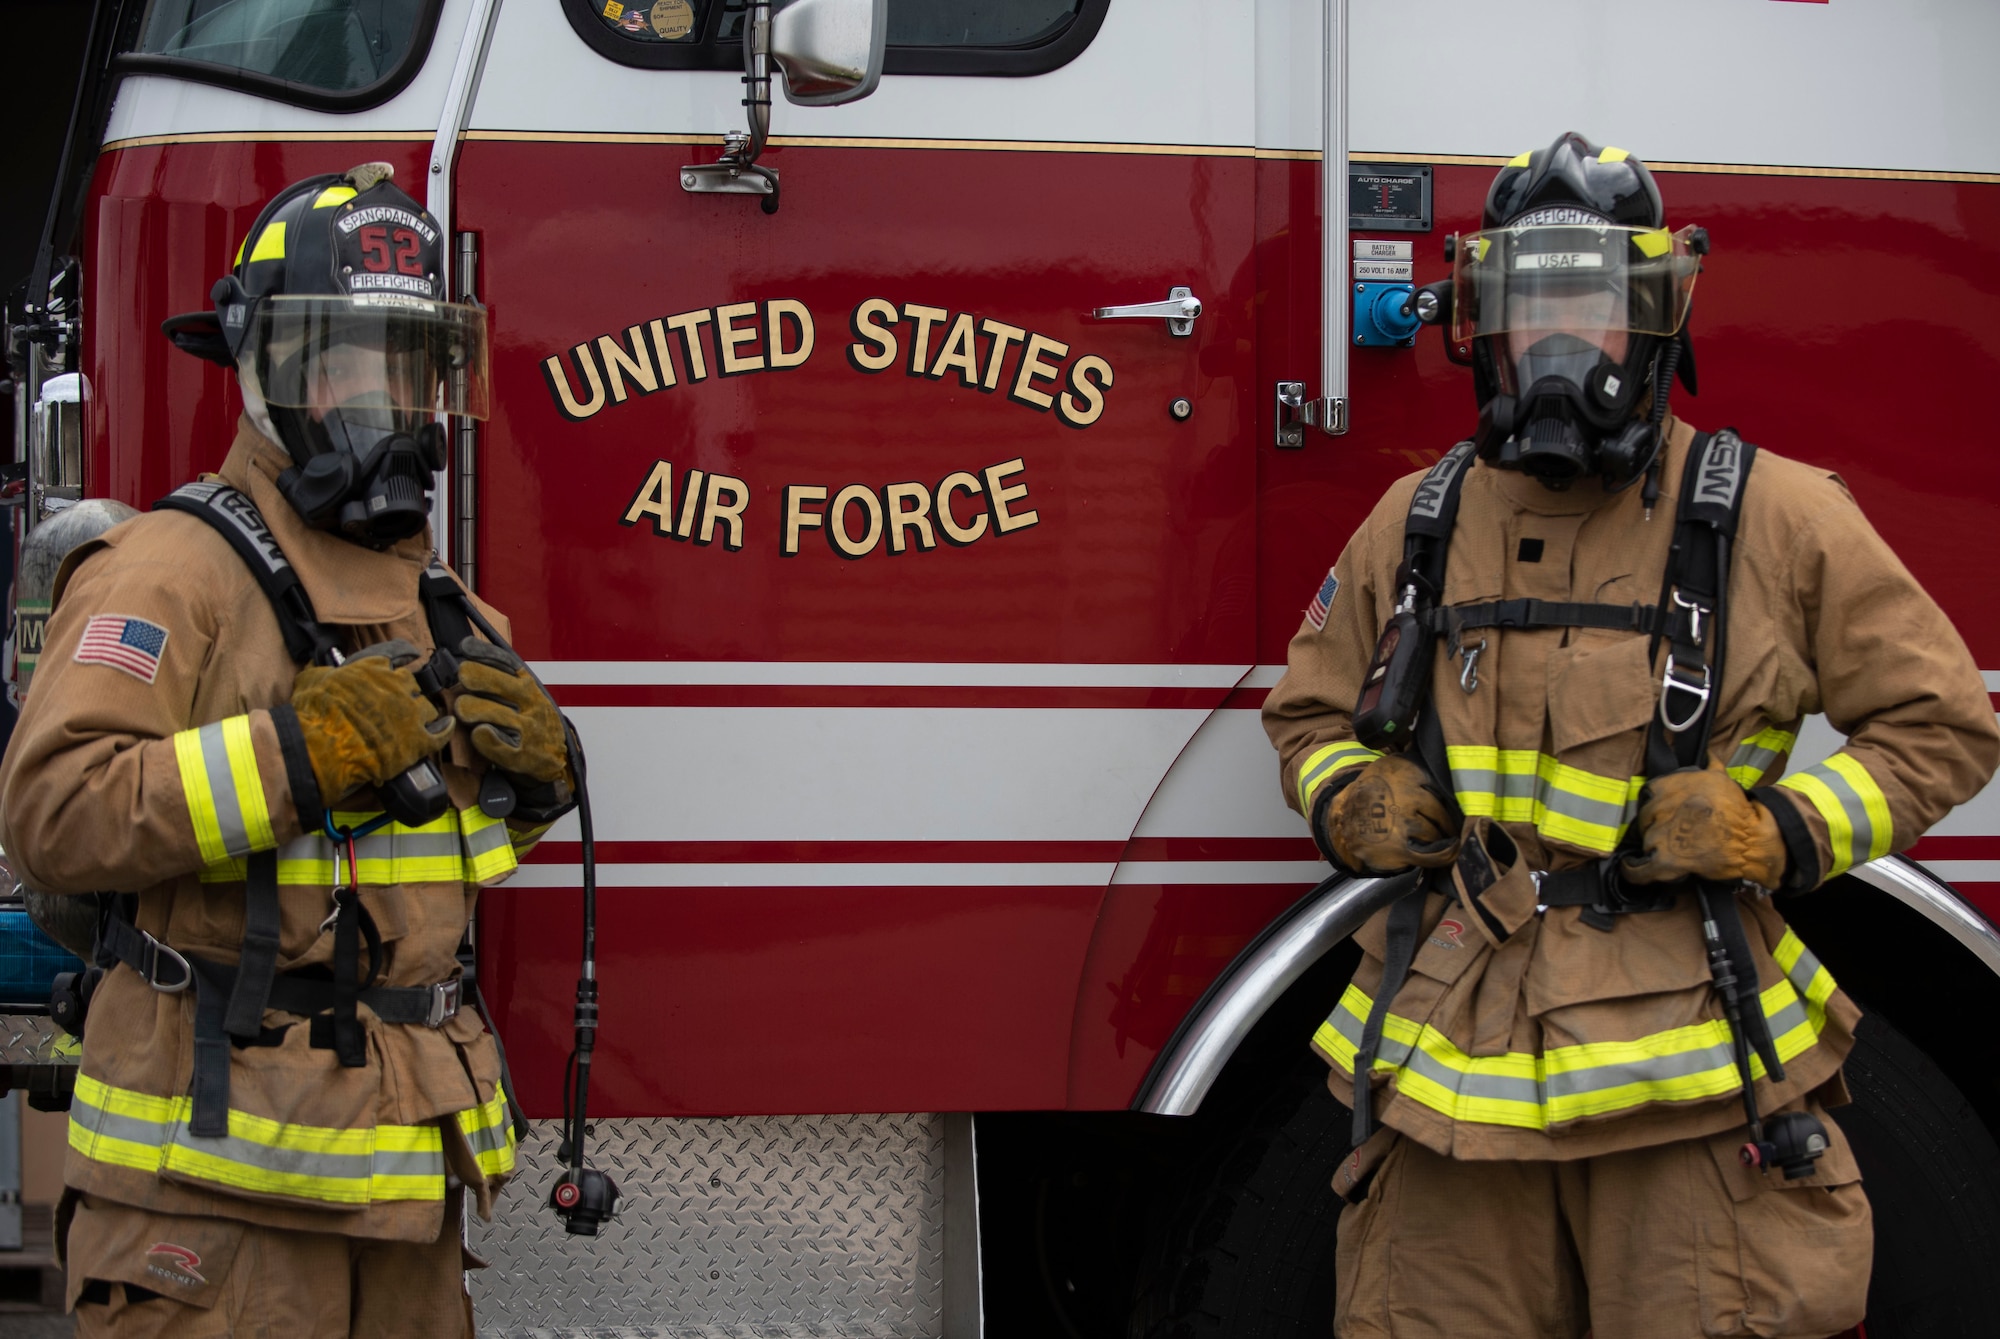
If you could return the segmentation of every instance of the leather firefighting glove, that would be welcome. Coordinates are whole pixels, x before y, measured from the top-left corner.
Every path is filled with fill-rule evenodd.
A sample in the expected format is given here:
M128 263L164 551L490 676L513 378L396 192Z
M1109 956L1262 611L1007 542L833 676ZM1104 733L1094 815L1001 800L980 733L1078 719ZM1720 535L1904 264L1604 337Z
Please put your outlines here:
M1449 810L1422 766L1401 755L1386 755L1370 761L1330 802L1325 821L1327 843L1342 864L1353 871L1380 875L1412 867L1440 867L1450 864L1457 853L1458 837L1450 828Z
M470 635L459 644L461 692L453 707L455 716L469 728L472 746L493 765L510 776L544 784L565 781L568 776L567 732L561 714L541 684L531 675L518 655L508 649Z
M445 747L456 724L425 697L411 667L420 657L418 649L408 642L398 639L366 647L338 666L305 668L295 679L291 702L324 803L330 805L365 784L380 785Z
M1782 886L1787 864L1787 851L1776 818L1722 770L1688 768L1649 781L1637 822L1644 853L1623 858L1624 877L1636 883L1672 882L1691 877L1717 882L1749 881L1770 890Z

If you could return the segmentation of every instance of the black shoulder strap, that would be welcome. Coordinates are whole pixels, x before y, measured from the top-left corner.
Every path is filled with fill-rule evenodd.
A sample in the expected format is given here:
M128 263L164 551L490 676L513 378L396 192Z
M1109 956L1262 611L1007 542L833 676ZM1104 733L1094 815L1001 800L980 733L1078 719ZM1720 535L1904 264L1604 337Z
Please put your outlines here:
M1407 587L1412 577L1419 581L1418 603L1434 603L1442 598L1449 543L1457 513L1463 484L1476 449L1474 441L1466 440L1451 448L1426 474L1414 492L1404 526L1404 564L1397 577L1399 590Z
M1660 704L1648 732L1646 766L1649 776L1703 765L1713 727L1725 661L1727 624L1725 606L1732 553L1748 476L1757 450L1731 429L1695 437L1683 468L1673 544L1664 572L1659 618L1650 649L1655 658L1663 639L1670 651L1663 675Z
M222 535L243 560L271 602L290 656L299 663L323 663L338 642L318 620L306 589L252 500L240 491L222 482L204 481L184 485L154 504L154 510L172 510L198 517Z

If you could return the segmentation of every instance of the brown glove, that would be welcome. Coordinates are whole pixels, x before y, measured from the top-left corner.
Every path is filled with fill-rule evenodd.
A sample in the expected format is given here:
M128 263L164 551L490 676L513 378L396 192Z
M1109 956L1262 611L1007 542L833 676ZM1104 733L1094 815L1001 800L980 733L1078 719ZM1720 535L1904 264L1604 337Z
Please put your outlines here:
M1342 864L1355 871L1385 874L1414 866L1438 867L1450 864L1457 852L1458 835L1450 830L1448 809L1423 768L1405 756L1388 755L1373 760L1329 804L1326 821L1328 843Z
M1686 769L1650 781L1637 822L1645 853L1623 859L1624 876L1636 883L1669 882L1691 877L1720 882L1747 880L1768 889L1781 887L1788 856L1776 819L1723 771Z
M504 772L546 784L566 777L568 753L565 725L556 705L514 652L475 637L467 637L459 646L461 693L453 706L455 716L469 727L472 744L480 754Z
M381 784L444 748L456 723L425 698L410 667L421 654L409 642L398 639L368 647L334 667L308 667L295 678L292 703L324 802L330 805L365 784Z

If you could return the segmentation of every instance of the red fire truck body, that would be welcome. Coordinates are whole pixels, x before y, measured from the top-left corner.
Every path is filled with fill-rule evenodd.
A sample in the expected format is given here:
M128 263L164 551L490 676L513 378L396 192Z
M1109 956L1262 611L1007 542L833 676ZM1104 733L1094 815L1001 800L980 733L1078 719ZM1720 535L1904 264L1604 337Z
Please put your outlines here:
M582 730L595 806L603 1011L592 1110L607 1121L881 1112L1190 1111L1262 1007L1219 1042L1204 1037L1324 867L1283 797L1256 711L1329 564L1382 491L1471 431L1471 379L1432 328L1407 348L1346 327L1349 430L1281 447L1280 381L1322 385L1324 215L1321 6L1086 0L1060 10L1041 46L993 45L890 47L889 73L866 101L824 110L778 104L763 164L780 174L779 208L682 184L743 121L737 70L658 66L631 24L571 0L444 0L396 92L346 111L159 54L125 57L81 222L87 492L143 507L222 458L240 406L229 374L173 351L159 322L203 305L261 204L292 179L380 158L460 239L459 290L490 308L494 414L457 444L439 547L512 622L517 643ZM1495 169L1571 128L1650 162L1675 225L1704 224L1714 241L1692 305L1700 394L1675 399L1679 414L1837 472L2000 685L1986 538L2000 530L2000 472L1985 394L2000 381L2000 108L1987 68L2000 18L1969 0L1873 7L1746 0L1661 10L1545 0L1499 8L1411 2L1340 6L1352 221L1344 242L1406 243L1415 284L1445 278L1444 238L1475 226ZM575 967L581 848L567 823L479 911L480 975L531 1116L557 1113ZM1991 917L2000 915L2000 796L1990 790L1918 842L1896 888L1853 878L1858 906L1891 905L1992 999ZM1910 1005L1922 965L1875 963L1854 986L1983 1104ZM1190 329L1093 310L1163 300L1180 288L1199 301ZM1193 1099L1161 1095L1200 1045L1213 1051ZM1821 721L1799 745L1807 762L1838 740ZM1358 288L1341 245L1335 301ZM722 21L691 5L697 38Z

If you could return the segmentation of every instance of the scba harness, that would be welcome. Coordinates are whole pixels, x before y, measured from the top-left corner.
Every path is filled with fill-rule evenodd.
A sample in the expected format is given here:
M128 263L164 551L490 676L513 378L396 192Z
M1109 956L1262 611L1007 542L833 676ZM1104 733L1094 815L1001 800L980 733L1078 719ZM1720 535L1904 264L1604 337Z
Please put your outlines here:
M262 1015L270 1008L307 1017L311 1047L333 1050L343 1068L366 1066L365 1037L357 1007L365 1003L383 1023L441 1028L466 1003L473 972L463 953L461 974L429 986L372 986L384 968L384 940L360 896L361 844L392 821L418 829L444 816L450 803L441 772L425 759L379 790L385 809L377 818L353 827L338 825L330 808L322 821L333 852L332 909L320 928L334 932L333 968L277 973L280 945L279 852L254 852L245 859L244 934L237 963L220 963L175 949L135 926L136 898L126 895L102 898L93 969L58 982L51 1015L70 1031L81 1037L89 999L104 971L121 961L162 994L196 990L190 1133L201 1138L229 1135L230 1047L278 1045L285 1030L264 1028ZM339 635L319 620L301 580L250 497L220 481L184 485L155 506L197 517L220 533L245 563L270 601L288 652L296 663L341 664ZM477 631L497 646L512 650L443 566L434 561L420 579L419 594L435 646L431 660L415 674L422 690L435 700L457 683L459 662L451 650ZM513 781L495 769L481 783L480 810L496 823L512 814L535 823L552 821L574 805L564 787ZM526 1133L516 1108L517 1133ZM513 1085L502 1078L511 1104Z
M1437 642L1462 661L1461 687L1474 692L1484 639L1470 636L1491 629L1596 628L1649 634L1649 664L1666 648L1657 709L1648 723L1643 767L1646 779L1705 765L1726 660L1726 597L1733 545L1756 448L1728 429L1695 437L1685 463L1672 543L1656 605L1619 605L1515 599L1454 606L1441 605L1449 544L1475 443L1458 443L1419 482L1406 517L1403 558L1394 580L1399 595L1367 671L1352 719L1356 740L1379 752L1411 750L1428 773L1454 827L1463 829L1438 712L1426 709ZM1752 1165L1783 1166L1788 1179L1806 1175L1825 1146L1824 1130L1802 1111L1760 1120L1749 1061L1754 1052L1774 1083L1786 1075L1757 991L1753 957L1733 886L1691 880L1679 885L1639 886L1622 878L1620 861L1639 850L1637 829L1628 827L1616 851L1581 868L1536 875L1538 909L1574 905L1589 926L1609 933L1620 916L1668 910L1687 892L1699 901L1711 976L1722 1003L1752 1137L1743 1154ZM1382 978L1353 1058L1353 1140L1357 1146L1374 1133L1371 1077L1393 1001L1406 983L1417 952L1426 891L1460 900L1451 878L1413 874L1388 909ZM1476 848L1462 864L1470 909L1502 940L1508 932L1480 902L1479 892L1494 881L1490 857ZM1314 803L1312 830L1324 833L1326 810L1342 786L1328 785Z

